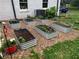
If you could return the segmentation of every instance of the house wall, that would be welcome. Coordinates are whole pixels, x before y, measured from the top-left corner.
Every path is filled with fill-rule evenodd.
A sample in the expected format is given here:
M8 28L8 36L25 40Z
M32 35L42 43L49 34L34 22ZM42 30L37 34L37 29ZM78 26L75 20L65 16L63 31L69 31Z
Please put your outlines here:
M12 7L11 0L0 0L0 20L5 20L14 18L13 11Z
M42 0L28 0L28 9L24 10L20 10L19 1L20 0L13 0L14 2L15 9L17 18L26 18L28 14L29 15L34 16L35 14L34 10L35 11L37 9L44 9L46 8L42 8ZM5 19L13 19L14 17L14 16L12 8L11 0L0 0L0 20ZM56 6L57 4L57 0L48 0L48 8L53 7L51 6Z

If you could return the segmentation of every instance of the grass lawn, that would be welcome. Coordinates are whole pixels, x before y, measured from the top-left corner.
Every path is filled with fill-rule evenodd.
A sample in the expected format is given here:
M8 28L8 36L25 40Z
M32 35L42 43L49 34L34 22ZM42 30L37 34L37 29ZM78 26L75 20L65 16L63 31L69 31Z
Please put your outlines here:
M55 46L47 47L46 50L45 48L43 53L45 58L46 59L79 59L79 38L74 39L76 40L70 41L60 42L54 45Z
M62 17L58 18L61 20L58 21L62 21L70 25L72 25L73 28L78 29L79 29L79 24L77 23L76 25L76 22L79 22L79 10L68 10L70 11L66 14L67 16L67 17L63 17L63 15L65 16L65 14L63 14L59 15Z
M39 55L40 57L40 54L36 53L33 49L31 52L31 55L27 56L23 56L22 59L40 59Z

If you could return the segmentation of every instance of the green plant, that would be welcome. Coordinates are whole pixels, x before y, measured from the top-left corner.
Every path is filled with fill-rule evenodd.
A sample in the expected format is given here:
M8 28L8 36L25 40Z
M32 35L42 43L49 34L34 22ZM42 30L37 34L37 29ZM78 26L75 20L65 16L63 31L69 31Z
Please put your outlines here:
M29 55L30 59L40 59L38 52L37 54L33 49L31 52L31 55Z
M21 43L27 42L26 41L23 37L19 37L20 44Z
M40 19L45 19L45 17L43 16L35 16Z
M46 10L46 15L48 18L52 18L55 17L55 11L56 13L55 7L51 7L51 8Z
M79 30L79 21L77 21L72 25L74 25L73 28L77 30Z
M4 47L2 48L6 48L16 44L16 41L15 40L11 41L10 40L6 40L6 42L4 42L2 46Z
M2 47L0 47L0 52L3 52L4 48Z
M4 50L4 48L10 47L12 45L16 44L16 41L14 39L13 41L7 40L5 43L4 42L0 48L0 52L3 52Z
M23 56L22 59L40 59L38 52L37 54L32 48L31 54L28 56Z
M45 32L50 33L54 32L54 31L51 27L44 25L37 25L39 26L35 26Z

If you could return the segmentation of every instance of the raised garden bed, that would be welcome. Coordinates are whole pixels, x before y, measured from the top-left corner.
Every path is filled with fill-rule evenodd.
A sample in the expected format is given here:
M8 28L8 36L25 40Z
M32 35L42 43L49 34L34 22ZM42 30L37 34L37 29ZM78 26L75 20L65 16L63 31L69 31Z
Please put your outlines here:
M21 49L26 49L35 45L36 45L36 40L34 36L26 29L20 29L18 30L14 30L15 34L17 38L17 40L16 40Z
M71 26L61 23L57 22L53 23L51 26L52 28L56 28L54 29L65 33L66 33L71 31L71 29L72 31Z
M57 32L52 28L46 25L37 25L35 28L35 30L47 39L50 39L57 36Z
M14 21L9 21L10 24L13 29L18 29L19 27L19 21L13 20Z
M34 25L36 23L33 19L29 18L25 19L24 18L25 23L30 25Z

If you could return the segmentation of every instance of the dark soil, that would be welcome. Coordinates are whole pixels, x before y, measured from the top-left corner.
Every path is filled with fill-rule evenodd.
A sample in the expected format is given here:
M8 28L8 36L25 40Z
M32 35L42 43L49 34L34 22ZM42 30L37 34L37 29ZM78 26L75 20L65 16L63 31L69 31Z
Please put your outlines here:
M17 38L23 37L23 38L25 42L29 41L33 39L35 39L35 37L26 29L21 29L17 30L14 30L15 34Z
M36 27L45 32L50 33L54 32L56 31L52 28L46 25L40 25L36 26Z

